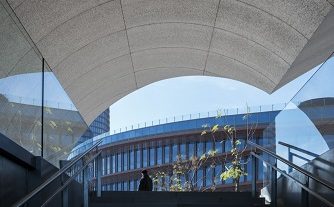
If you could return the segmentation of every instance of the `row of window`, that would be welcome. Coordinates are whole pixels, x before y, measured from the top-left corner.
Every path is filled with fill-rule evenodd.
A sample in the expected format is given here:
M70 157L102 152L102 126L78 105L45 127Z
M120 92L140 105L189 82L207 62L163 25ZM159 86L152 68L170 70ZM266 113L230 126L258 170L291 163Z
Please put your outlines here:
M119 172L152 166L170 163L174 162L179 154L184 158L189 158L193 156L200 156L205 153L209 152L211 150L215 150L219 153L226 152L231 150L231 142L228 141L224 142L212 142L208 141L206 142L202 142L182 144L177 144L146 148L132 150L114 154L108 155L102 158L102 175L106 175L114 173ZM242 139L242 144L238 146L243 148L244 143Z
M213 185L213 183L216 183L216 185L225 184L232 184L232 179L229 179L225 181L220 180L220 175L222 172L222 165L219 165L214 168L206 167L208 168L201 169L196 172L198 173L195 173L194 182L198 188L207 187L209 187ZM102 185L102 191L135 191L138 189L139 181L137 180L131 180L127 181L124 181ZM240 183L244 182L245 181L251 181L251 173L250 166L251 168L250 162L248 162L245 167L249 173L247 175L240 178ZM193 176L191 172L189 175L181 177L180 179L182 184L184 184L186 180L190 180L188 179ZM168 191L170 185L170 181L169 177L166 177L165 183ZM154 190L157 191L161 191L161 186L154 186Z

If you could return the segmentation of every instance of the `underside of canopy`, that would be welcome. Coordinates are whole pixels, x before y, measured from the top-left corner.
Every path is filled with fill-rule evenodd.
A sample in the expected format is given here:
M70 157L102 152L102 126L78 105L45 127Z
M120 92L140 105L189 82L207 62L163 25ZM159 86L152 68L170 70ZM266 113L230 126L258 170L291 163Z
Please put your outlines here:
M334 48L334 23L333 0L120 0L8 0L15 13L87 123L91 123L95 118L109 106L132 91L159 80L180 76L197 75L215 76L229 78L244 82L270 93L324 61ZM12 51L18 59L7 59L1 67L6 68L11 71L20 66L20 62L28 58L31 53L22 46L22 50ZM10 48L10 41L15 39L15 35L11 35L10 25L8 25L8 37L0 41L1 46ZM0 15L1 24L6 24L6 17Z

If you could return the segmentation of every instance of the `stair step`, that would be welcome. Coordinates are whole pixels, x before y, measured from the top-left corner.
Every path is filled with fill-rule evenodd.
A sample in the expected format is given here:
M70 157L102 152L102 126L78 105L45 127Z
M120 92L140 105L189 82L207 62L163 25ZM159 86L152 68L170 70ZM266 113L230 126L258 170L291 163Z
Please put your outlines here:
M237 192L239 193L231 192L102 192L102 197L96 197L96 194L91 194L90 201L90 207L105 207L109 206L116 207L174 207L203 207L201 206L210 207L236 207L243 206L241 207L250 206L264 206L264 199L253 198L249 192Z
M104 204L90 204L90 207L265 207L265 205L263 204L256 205L244 203L242 204L226 204L222 203L218 204L115 204L111 205L111 204L106 203Z

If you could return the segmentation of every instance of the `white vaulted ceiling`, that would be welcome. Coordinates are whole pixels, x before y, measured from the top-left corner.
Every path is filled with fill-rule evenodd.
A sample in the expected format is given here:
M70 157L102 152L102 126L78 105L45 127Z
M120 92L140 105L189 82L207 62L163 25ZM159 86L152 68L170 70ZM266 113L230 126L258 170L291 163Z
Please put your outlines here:
M329 48L333 50L333 42L323 42L325 38L332 38L328 33L328 28L333 29L333 22L322 29L321 28L327 18L333 17L333 0L121 0L8 0L14 11L68 94L88 124L107 107L132 91L156 81L168 78L187 75L204 75L226 77L250 84L270 93L323 61L329 55Z

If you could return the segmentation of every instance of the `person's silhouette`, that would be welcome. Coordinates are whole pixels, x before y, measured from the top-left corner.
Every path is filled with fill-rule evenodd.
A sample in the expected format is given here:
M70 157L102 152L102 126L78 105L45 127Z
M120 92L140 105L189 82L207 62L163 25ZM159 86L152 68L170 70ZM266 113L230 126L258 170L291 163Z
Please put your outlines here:
M153 183L151 178L149 177L148 172L147 170L144 170L140 173L142 173L142 178L141 178L139 186L138 191L152 191L153 187Z

